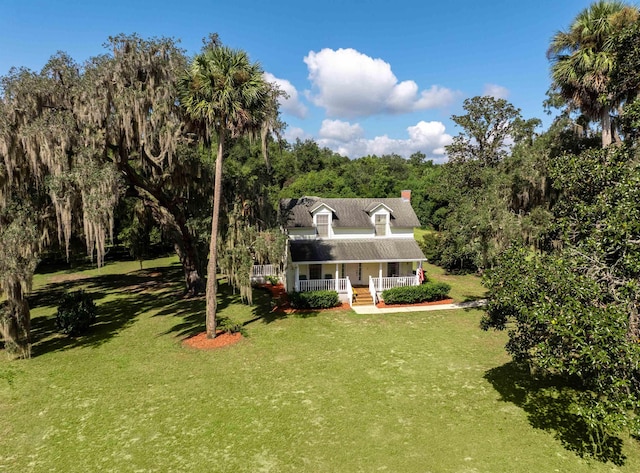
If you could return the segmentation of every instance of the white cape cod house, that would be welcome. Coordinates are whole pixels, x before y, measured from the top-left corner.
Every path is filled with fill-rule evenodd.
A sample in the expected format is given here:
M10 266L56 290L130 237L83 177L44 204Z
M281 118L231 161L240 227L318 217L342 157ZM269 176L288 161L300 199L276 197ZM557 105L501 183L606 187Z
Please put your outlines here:
M383 290L396 286L418 285L421 281L415 269L426 259L414 238L413 229L420 224L410 203L410 191L403 191L402 198L328 198L308 197L281 200L280 209L284 222L284 229L288 236L288 255L285 276L285 284L287 291L337 290L341 300L351 303L360 302L364 299L369 303L376 303Z

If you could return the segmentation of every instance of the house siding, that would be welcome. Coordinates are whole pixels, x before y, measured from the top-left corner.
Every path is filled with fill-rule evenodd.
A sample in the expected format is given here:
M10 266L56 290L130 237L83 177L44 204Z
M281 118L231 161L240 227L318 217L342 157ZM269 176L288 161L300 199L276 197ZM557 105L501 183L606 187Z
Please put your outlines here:
M347 228L342 227L338 228L333 228L331 232L331 239L339 239L388 238L401 238L414 239L413 228L405 228L391 227L386 236L376 236L373 228L369 229L365 228ZM288 230L289 239L294 240L309 240L318 239L314 228L305 229L297 228Z

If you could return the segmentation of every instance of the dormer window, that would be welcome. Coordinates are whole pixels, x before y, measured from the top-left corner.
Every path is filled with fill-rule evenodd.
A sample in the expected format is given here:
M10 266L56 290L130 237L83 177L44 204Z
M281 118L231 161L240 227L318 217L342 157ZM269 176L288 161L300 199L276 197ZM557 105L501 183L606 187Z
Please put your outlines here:
M387 220L388 214L375 214L375 236L386 236L387 232Z
M329 214L318 214L316 217L316 224L317 236L321 238L325 238L329 237Z

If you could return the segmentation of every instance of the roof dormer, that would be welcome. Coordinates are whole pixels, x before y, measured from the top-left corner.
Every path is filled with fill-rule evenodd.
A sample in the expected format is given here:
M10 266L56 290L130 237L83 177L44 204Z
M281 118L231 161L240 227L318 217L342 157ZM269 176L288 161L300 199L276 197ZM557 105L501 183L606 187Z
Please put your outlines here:
M320 201L319 201L308 211L313 215L314 215L320 211L322 210L331 212L332 214L336 211L328 205Z
M388 214L392 214L394 212L393 211L390 207L383 203L379 202L372 202L365 210L369 215L373 215L373 214L378 212L378 209L382 208L386 210Z
M329 206L321 202L316 203L310 210L313 220L313 224L316 230L316 236L319 238L328 238L332 237L332 221L334 216L335 210Z
M390 235L391 218L393 218L392 209L383 203L373 202L366 210L369 215L374 228L376 237L386 236Z

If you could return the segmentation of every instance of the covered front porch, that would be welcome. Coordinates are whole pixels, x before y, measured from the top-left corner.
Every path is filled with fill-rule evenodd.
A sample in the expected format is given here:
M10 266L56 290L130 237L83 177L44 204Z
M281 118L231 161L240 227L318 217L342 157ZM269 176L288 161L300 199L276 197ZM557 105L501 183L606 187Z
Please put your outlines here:
M341 300L353 306L354 300L355 288L366 288L371 296L371 302L375 304L380 300L380 294L385 290L395 287L420 285L420 281L413 268L418 265L420 261L410 262L376 262L336 263L329 262L293 264L292 277L288 278L288 286L297 292L303 292L323 290L336 290Z
M342 301L353 305L354 287L368 288L372 303L379 301L382 291L394 287L419 285L420 281L415 271L425 258L415 240L406 238L400 239L383 238L379 239L313 240L290 240L290 258L286 272L286 279L285 283L287 291L304 292L318 290L336 290Z

